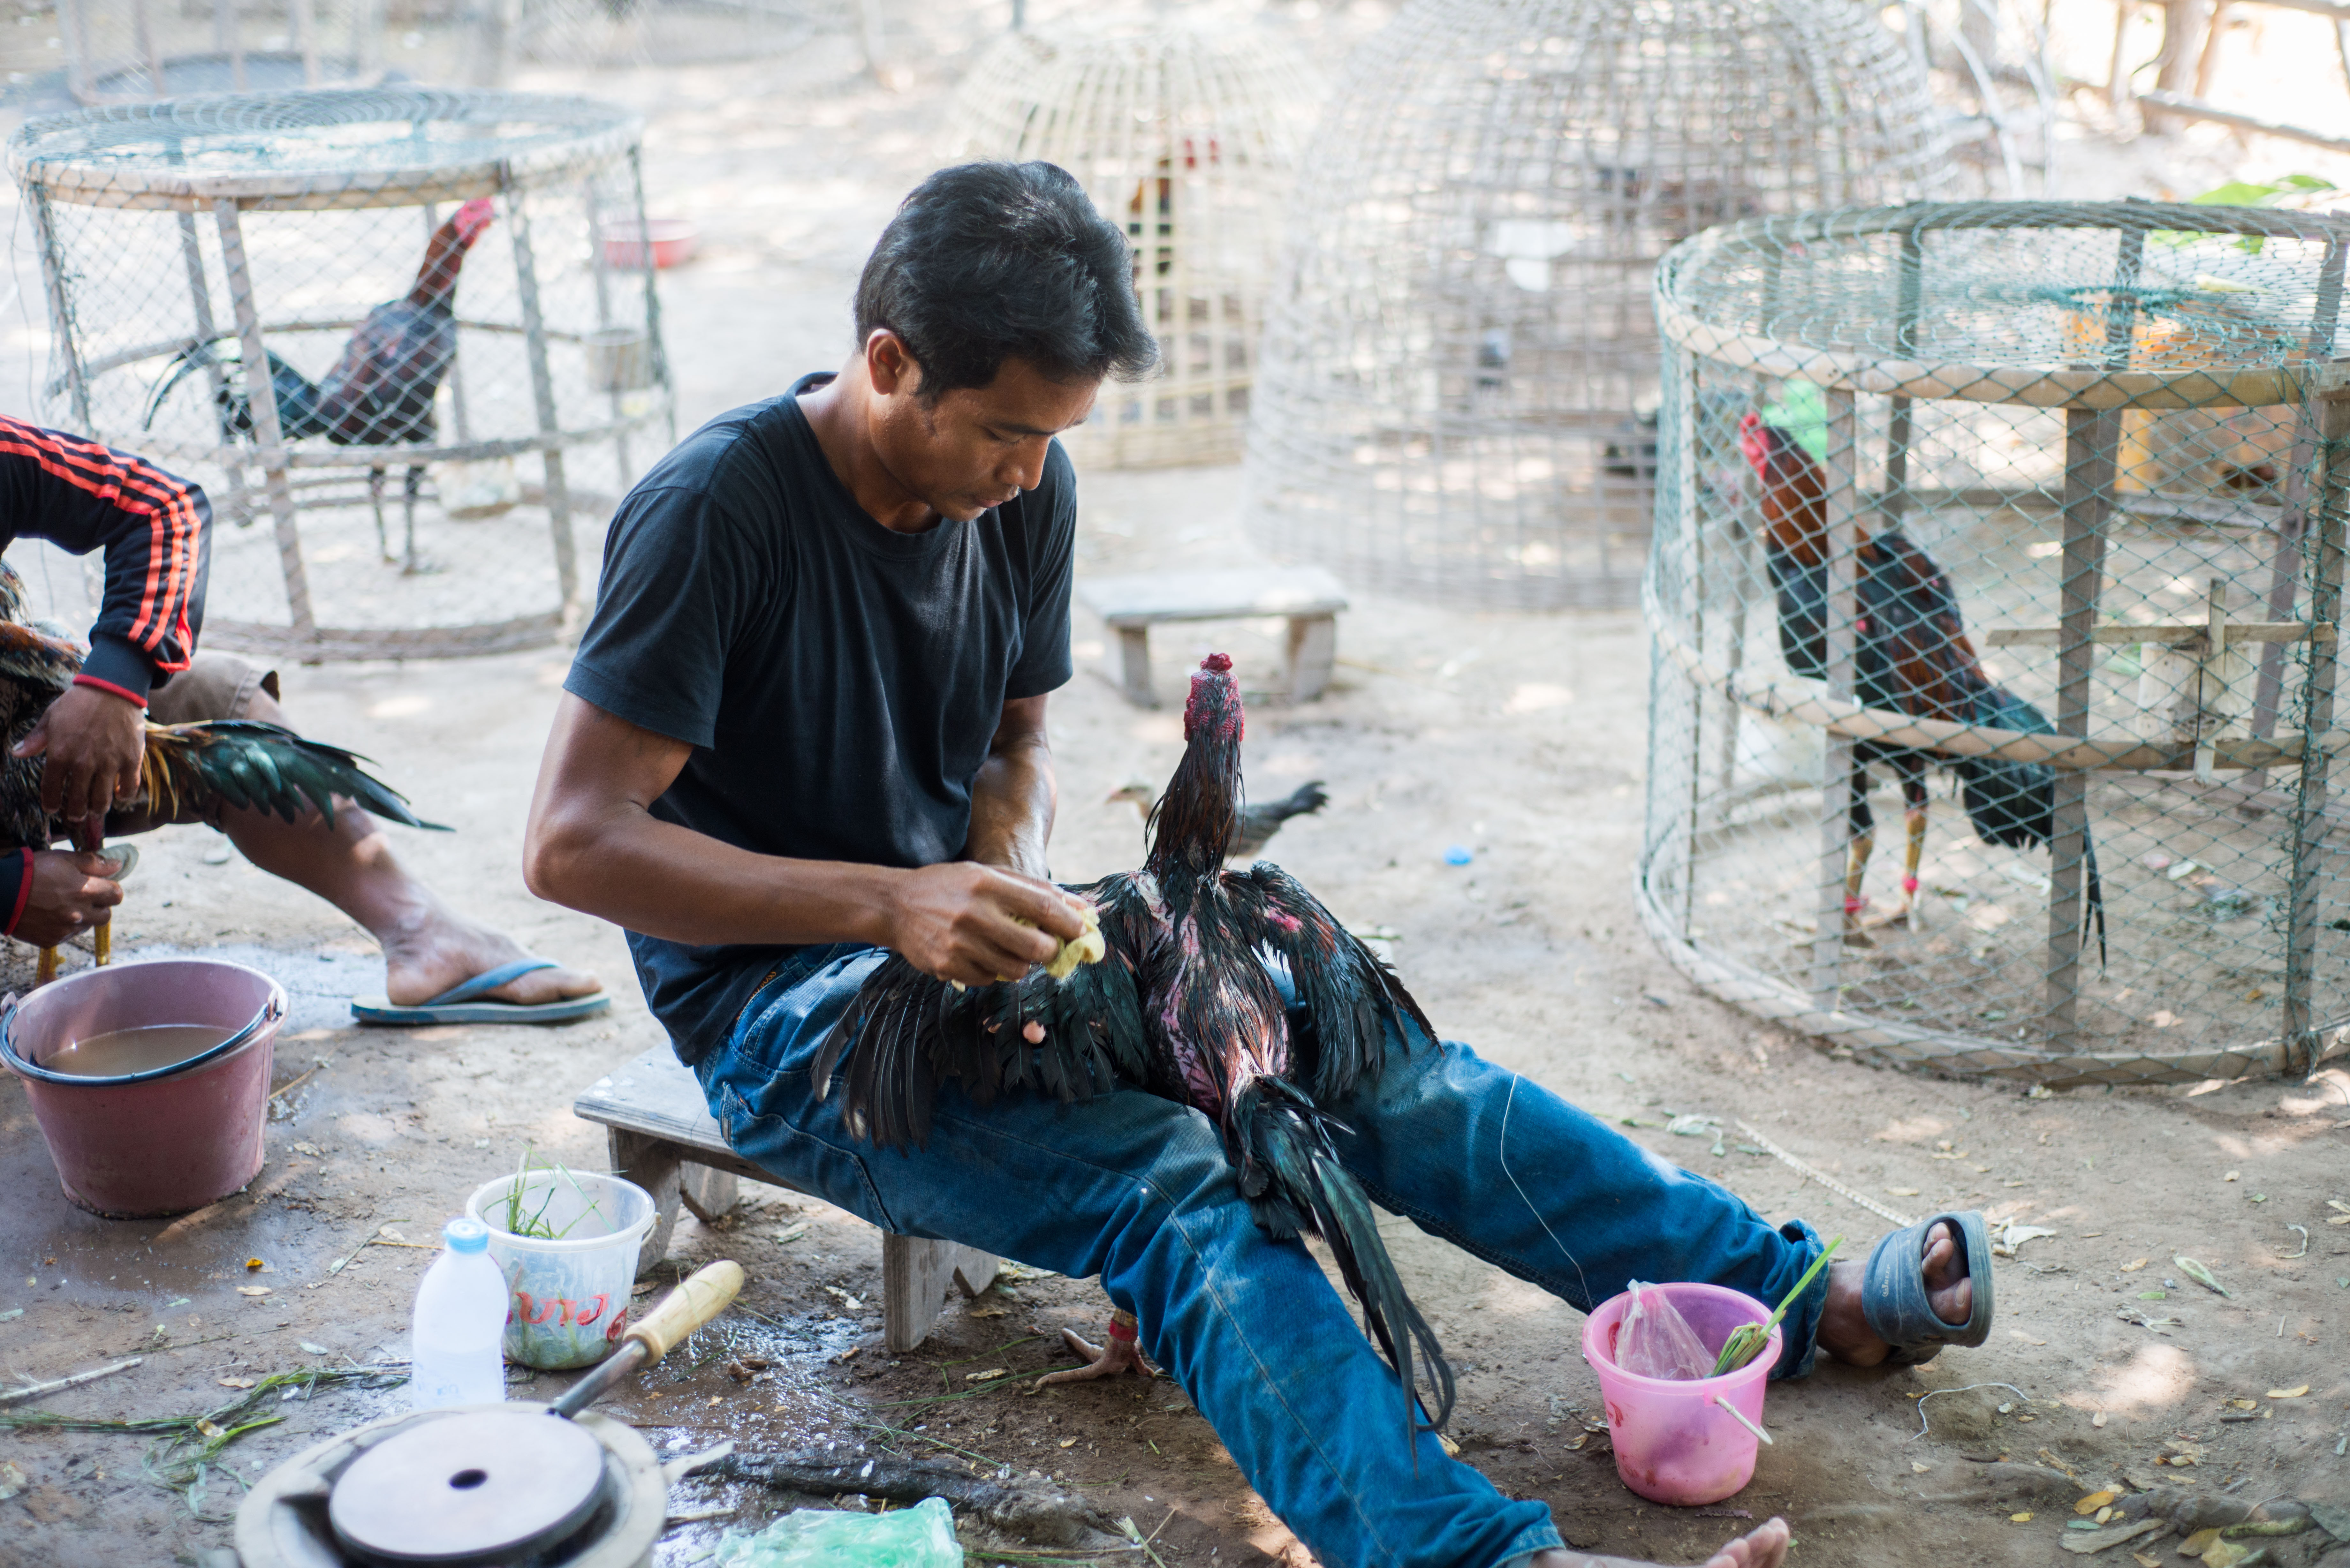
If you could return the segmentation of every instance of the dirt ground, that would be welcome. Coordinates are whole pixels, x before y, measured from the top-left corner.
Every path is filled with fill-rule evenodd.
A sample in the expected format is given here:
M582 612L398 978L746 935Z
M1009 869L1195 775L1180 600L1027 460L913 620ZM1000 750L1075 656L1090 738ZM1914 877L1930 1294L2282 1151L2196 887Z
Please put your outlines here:
M1186 628L1156 639L1162 692L1211 645L1233 652L1253 704L1246 765L1258 794L1326 780L1329 809L1289 825L1269 851L1358 929L1386 928L1397 964L1442 1030L1736 1190L1775 1221L1801 1213L1859 1254L1886 1224L1766 1157L1663 1129L1672 1114L1741 1119L1845 1183L1914 1211L1969 1206L2053 1231L1995 1266L2000 1315L1991 1344L1909 1372L1822 1371L1770 1392L1771 1447L1747 1491L1702 1515L1646 1504L1617 1482L1572 1309L1398 1222L1397 1259L1463 1376L1453 1436L1504 1490L1547 1502L1575 1545L1679 1562L1697 1559L1747 1517L1789 1516L1804 1564L2054 1563L2075 1495L2112 1482L2350 1505L2350 1210L2349 1077L2026 1097L2013 1087L1905 1077L1842 1062L1692 991L1648 944L1633 910L1648 652L1635 616L1462 615L1364 594L1343 618L1337 682L1314 705L1278 701L1274 625ZM210 1409L242 1397L231 1380L401 1356L407 1313L437 1224L525 1149L600 1168L604 1139L568 1111L576 1092L663 1036L643 1009L615 929L529 898L516 871L524 805L565 664L556 651L461 662L290 670L287 703L310 732L371 754L452 836L400 833L399 851L467 909L612 983L613 1012L571 1028L355 1031L343 1001L382 983L373 943L326 906L247 866L203 828L153 835L118 923L123 957L211 950L268 968L293 993L264 1175L243 1195L180 1222L100 1222L67 1204L16 1082L0 1099L0 1376L41 1380L138 1355L141 1365L37 1407L129 1419ZM1107 1303L1090 1282L1024 1277L950 1309L922 1348L892 1359L879 1345L879 1242L860 1221L801 1196L754 1187L720 1226L680 1223L677 1264L735 1257L752 1279L739 1309L608 1406L672 1453L730 1437L750 1449L848 1439L1044 1472L1139 1523L1166 1563L1240 1564L1301 1556L1180 1394L1163 1380L1018 1392L1059 1357L1053 1330L1097 1327ZM597 78L593 89L648 109L653 205L704 224L705 255L665 281L664 310L691 421L838 360L850 278L893 200L921 171L949 42L909 50L903 91L846 83L836 50L765 67ZM1 1444L0 1565L178 1563L224 1542L243 1483L309 1442L398 1407L397 1391L348 1386L268 1407L280 1418L226 1445L194 1495L154 1484L144 1436L13 1430ZM1080 675L1053 705L1062 794L1055 870L1076 879L1134 863L1139 819L1105 797L1128 778L1163 779L1180 746L1174 712L1129 709L1098 674L1100 628L1079 622ZM1237 470L1086 475L1081 571L1254 561L1236 525ZM721 1532L807 1501L688 1481L676 1511L735 1510L671 1532L658 1559L673 1568L705 1559ZM2160 159L2142 145L2112 164L2115 185L2136 189ZM2316 1532L2271 1545L2278 1563L2316 1561ZM26 984L31 954L11 947L0 981ZM2199 1259L2230 1294L2195 1284L2176 1257ZM543 1375L512 1392L548 1398L563 1379Z

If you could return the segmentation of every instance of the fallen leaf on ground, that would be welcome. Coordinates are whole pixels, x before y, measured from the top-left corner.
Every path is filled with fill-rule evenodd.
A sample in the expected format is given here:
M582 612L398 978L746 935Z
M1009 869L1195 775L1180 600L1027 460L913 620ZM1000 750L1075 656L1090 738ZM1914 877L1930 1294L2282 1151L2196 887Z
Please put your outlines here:
M2108 1418L2107 1413L2104 1411L2098 1411L2092 1417L2092 1428L2102 1428L2106 1426Z
M2034 1515L2029 1511L2023 1511L2012 1514L2009 1516L2012 1522L2022 1523L2031 1521Z
M237 1293L249 1297L262 1297L272 1293L271 1288L264 1286L237 1286Z
M1913 1473L1919 1474L1927 1473L1930 1467L1924 1463L1917 1461L1911 1461L1911 1467Z
M1920 1194L1921 1189L1914 1187L1888 1187L1884 1189L1889 1195L1903 1197L1915 1197Z
M1008 1306L998 1303L975 1304L969 1309L967 1315L975 1319L992 1319L1008 1315L1011 1310Z
M258 1271L265 1267L265 1261L257 1257L250 1257L245 1261L244 1267L249 1271Z
M2142 1270L2147 1266L2150 1260L2142 1257L2122 1266L2119 1272L2133 1272Z
M2074 1505L2074 1513L2082 1515L2091 1514L2113 1502L2117 1493L2111 1490L2098 1490L2081 1498Z
M21 1469L13 1461L0 1462L0 1501L13 1498L25 1490L27 1485L27 1480Z
M1063 1439L1057 1447L1065 1449L1073 1447L1079 1439L1075 1437Z
M2161 1568L2160 1559L2154 1555L2139 1552L2133 1552L2131 1555L2133 1560L2141 1568Z
M2267 1397L2272 1399L2293 1399L2305 1397L2310 1391L2310 1385L2304 1384L2288 1388L2267 1390Z
M250 1389L255 1386L255 1379L223 1376L215 1380L220 1386L239 1389Z
M2034 1339L2022 1330L2010 1329L2011 1336L2034 1346L2044 1346L2049 1342L2040 1339Z
M2258 1404L2257 1400L2247 1398L2230 1398L2226 1402L2231 1407L2243 1410L2249 1410L2256 1408Z
M223 1436L223 1429L208 1419L198 1419L195 1428L198 1433L209 1439L216 1439Z
M807 1233L808 1226L805 1221L793 1223L776 1234L775 1241L778 1243L787 1243L802 1238Z
M1001 1378L1009 1375L1007 1370L999 1368L966 1375L964 1380L973 1382L986 1382Z
M2173 1527L2167 1520L2147 1519L2126 1526L2074 1532L2069 1532L2058 1542L2067 1552L2078 1554L2097 1553L2113 1547L2166 1533Z
M2217 1293L2232 1300L2231 1293L2219 1282L2206 1266L2195 1259L2174 1254L2174 1264L2192 1279Z
M2200 1557L2210 1545L2220 1539L2220 1527L2214 1526L2199 1530L2188 1535L2178 1549L2180 1555L2192 1558Z

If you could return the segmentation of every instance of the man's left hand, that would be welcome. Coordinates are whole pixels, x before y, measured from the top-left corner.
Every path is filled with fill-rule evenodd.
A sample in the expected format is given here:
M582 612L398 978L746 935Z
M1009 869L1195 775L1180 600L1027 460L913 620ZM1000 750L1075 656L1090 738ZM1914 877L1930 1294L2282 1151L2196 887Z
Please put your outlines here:
M52 703L30 734L14 749L16 756L45 755L42 783L43 809L71 823L104 815L118 802L134 797L140 790L144 740L144 710L126 699L93 686L75 684Z

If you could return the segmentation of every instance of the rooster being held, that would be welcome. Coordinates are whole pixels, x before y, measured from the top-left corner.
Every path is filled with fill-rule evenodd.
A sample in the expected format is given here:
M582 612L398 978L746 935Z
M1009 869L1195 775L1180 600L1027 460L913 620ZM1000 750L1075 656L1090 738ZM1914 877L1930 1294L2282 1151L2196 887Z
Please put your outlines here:
M266 358L282 436L288 441L323 435L335 444L380 446L432 441L437 433L434 400L457 353L458 333L453 304L455 286L468 251L493 220L493 202L483 198L465 202L432 233L413 285L405 296L374 306L365 317L326 376L315 384L272 351ZM174 358L149 400L144 421L149 428L167 394L192 371L218 363L239 363L239 339L225 337L189 348ZM250 436L254 430L249 390L228 382L217 392L224 436ZM424 466L411 463L404 479L407 570L415 571L414 517ZM390 560L382 504L386 468L370 469L369 490L381 551Z
M214 804L271 811L290 822L314 805L331 825L336 796L348 797L368 811L412 826L433 827L414 815L403 797L361 770L353 753L302 737L276 724L241 720L146 726L140 796L126 805L168 822L190 806L201 811ZM43 755L19 756L15 750L81 670L82 652L69 641L26 621L24 585L13 567L0 565L0 855L46 848L57 837L69 836L85 851L99 848L94 818L73 825L51 816L42 804ZM97 961L108 961L109 927L100 924L94 933ZM56 950L42 948L36 983L55 973Z
M1339 1162L1324 1103L1382 1072L1388 1025L1430 1034L1425 1016L1397 978L1300 885L1268 862L1237 872L1223 867L1241 817L1243 708L1228 657L1212 653L1194 675L1184 715L1187 749L1152 816L1145 867L1071 889L1097 906L1107 955L1056 980L1042 966L1015 981L964 990L930 977L894 954L874 970L817 1056L814 1071L820 1093L842 1072L848 1125L885 1146L924 1142L937 1086L951 1076L981 1105L1005 1090L1036 1087L1072 1100L1124 1081L1201 1111L1213 1121L1256 1224L1272 1238L1322 1237L1404 1389L1407 1421L1423 1429L1442 1425L1453 1402L1453 1376L1428 1324L1405 1294L1362 1189ZM1284 964L1307 1027L1297 1031L1266 955Z
M1940 567L1895 526L1864 535L1859 541L1855 670L1856 700L1865 707L2027 733L2056 732L2036 707L1995 684L1984 674L1964 629L1956 597ZM1866 800L1868 766L1887 765L1898 775L1904 796L1908 833L1901 919L1913 910L1927 823L1926 770L1938 762L1957 773L1968 817L1982 840L2020 848L2051 845L2054 836L2054 769L2043 763L1971 755L1950 758L1929 750L1858 740L1848 785L1849 848L1845 902L1845 934L1856 937L1875 819ZM1750 411L1740 421L1740 446L1761 482L1765 560L1776 598L1779 640L1789 671L1814 680L1827 676L1829 546L1825 477L1818 464L1788 432ZM2104 955L2104 903L2095 849L2084 832L2086 902Z

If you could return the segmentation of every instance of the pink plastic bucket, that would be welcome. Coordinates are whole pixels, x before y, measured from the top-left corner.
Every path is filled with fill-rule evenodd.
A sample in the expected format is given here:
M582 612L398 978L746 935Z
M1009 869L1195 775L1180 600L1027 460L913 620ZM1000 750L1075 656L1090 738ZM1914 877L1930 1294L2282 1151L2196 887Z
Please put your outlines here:
M286 993L270 976L242 965L211 960L162 960L92 969L51 983L12 1003L0 1019L0 1058L21 1080L69 1200L109 1219L158 1217L200 1209L246 1186L264 1161L263 1129L274 1060L274 1041L286 1012ZM67 1044L108 1032L166 1024L206 1024L234 1032L213 1050L162 1068L115 1077L79 1076L49 1071L42 1064Z
M1781 1352L1782 1331L1774 1326L1764 1350L1742 1368L1719 1377L1682 1381L1638 1376L1616 1366L1616 1338L1632 1301L1628 1291L1602 1304L1586 1319L1582 1354L1598 1376L1619 1478L1634 1492L1657 1502L1685 1507L1711 1503L1731 1497L1752 1480L1759 1445L1753 1434L1711 1400L1718 1396L1761 1426L1766 1380ZM1770 1310L1742 1293L1711 1284L1682 1282L1653 1286L1681 1314L1709 1352L1716 1354L1739 1324L1768 1322Z

